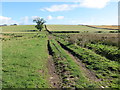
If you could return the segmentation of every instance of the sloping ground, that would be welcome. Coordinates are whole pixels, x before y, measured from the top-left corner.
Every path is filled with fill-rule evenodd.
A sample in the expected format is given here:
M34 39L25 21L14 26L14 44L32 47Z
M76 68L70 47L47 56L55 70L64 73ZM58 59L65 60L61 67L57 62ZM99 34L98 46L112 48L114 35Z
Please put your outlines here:
M31 30L37 30L35 27L35 25L19 25L15 26L2 26L2 32L24 32L28 30L30 31Z
M61 39L61 40L56 37L56 40L50 37L48 37L48 33L45 33L44 31L36 34L19 33L9 34L3 34L5 39L2 39L3 43L3 88L48 88L52 87L73 88L95 88L97 87L102 88L106 88L110 87L114 88L118 85L117 82L118 75L116 75L117 69L118 69L117 65L114 61L110 61L104 57L101 56L95 53L94 51L83 48L73 44L71 46L68 42L67 46L65 41ZM96 31L89 27L84 26L74 25L52 25L56 27L54 30L58 29L65 30L75 30L79 29L85 31L85 30L89 30ZM25 27L24 28L16 29L12 30L12 28L11 28L11 32L20 32L24 31L31 30L31 28ZM64 44L68 48L73 51L74 51L74 55L73 52L68 51L60 45L61 44L56 41L57 40ZM48 54L47 41L47 40L50 41L51 51L52 54ZM78 54L79 58L80 59L76 59L76 58ZM96 72L94 73L90 72L92 71ZM20 26L16 26L14 27L18 27ZM5 31L7 30L9 29L5 29ZM78 61L81 60L81 62Z
M100 79L101 79L101 84L105 87L113 88L117 88L119 87L118 84L119 74L118 76L119 72L119 68L118 64L119 66L118 62L112 61L111 61L108 59L97 54L90 50L76 46L71 44L72 45L65 44L64 39L61 44L62 45L65 47L63 48L67 47L66 50L67 50L72 54L75 56L76 56L82 60L82 63L85 63L87 68L90 70L93 70L91 71L95 72L96 76ZM63 42L65 45L65 46L62 44ZM60 39L59 40L60 42Z
M51 31L78 31L85 32L83 31L88 32L86 31L91 32L102 31L107 32L111 30L103 29L98 29L85 26L81 25L47 25L47 29Z

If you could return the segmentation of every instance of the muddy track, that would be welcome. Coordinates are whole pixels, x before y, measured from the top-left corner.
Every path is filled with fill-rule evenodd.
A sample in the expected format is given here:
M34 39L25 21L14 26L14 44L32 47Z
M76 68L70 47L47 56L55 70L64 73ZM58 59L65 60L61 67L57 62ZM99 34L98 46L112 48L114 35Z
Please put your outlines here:
M49 50L51 50L51 51L49 52L51 55L53 59L53 62L54 62L54 66L57 72L56 72L60 79L59 79L59 86L60 88L67 88L71 86L73 87L74 82L73 79L71 79L71 77L70 77L70 71L66 70L67 64L64 64L63 62L59 63L59 60L61 60L62 61L66 59L61 58L61 56L60 57L56 55L56 53L51 53L51 52L54 52L52 51L51 46L49 46L50 44L49 41L48 42L49 44L48 44L48 47L50 47ZM54 46L58 52L61 53L61 51L59 49L53 42L52 45ZM65 75L67 75L67 78L65 77ZM68 80L69 79L68 83L66 80ZM64 76L64 77L63 76ZM71 80L70 79L71 79Z
M100 79L98 79L95 75L95 73L86 68L85 64L81 62L83 61L79 60L81 59L81 56L76 54L75 52L68 48L64 45L58 41L57 40L58 43L66 52L76 63L76 65L77 63L84 74L89 80L89 81L94 82L92 81L97 82L102 80Z
M57 40L58 43L65 51L74 61L80 68L80 69L85 77L86 77L91 83L96 82L102 81L96 77L95 74L96 73L94 73L88 69L86 67L84 63L82 63L81 59L80 61L81 57L81 56L75 53L75 52L68 48L64 45L58 41ZM54 62L52 58L53 54L54 56L54 51L53 53L52 49L50 45L50 41L48 39L48 47L49 55L50 55L48 64L50 64L48 66L50 75L53 77L51 77L52 79L50 81L53 86L56 87L60 87L60 83L61 80L57 78L61 77L56 73L54 72L56 72ZM57 47L56 49L59 51L59 50ZM53 45L56 47L54 44ZM59 82L57 82L58 80Z
M60 80L58 75L57 74L54 63L53 58L52 59L53 52L50 46L49 39L48 42L48 46L47 44L49 54L47 68L48 66L48 72L50 75L49 79L48 79L50 83L52 86L52 88L60 88Z

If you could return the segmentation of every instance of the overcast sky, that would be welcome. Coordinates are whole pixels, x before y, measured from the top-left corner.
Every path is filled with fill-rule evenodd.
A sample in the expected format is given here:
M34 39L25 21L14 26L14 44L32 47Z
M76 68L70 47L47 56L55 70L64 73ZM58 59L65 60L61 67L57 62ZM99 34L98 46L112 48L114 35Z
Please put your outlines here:
M47 24L75 24L75 25L79 24L83 24L100 25L117 25L118 23L118 2L115 0L78 0L74 1L70 0L70 2L64 2L64 0L61 2L58 0L60 2L50 2L50 0L45 1L41 0L41 2L37 2L36 0L34 2L30 0L27 0L27 2L16 2L13 0L8 0L12 2L10 2L3 0L3 1L1 5L0 3L0 8L2 4L2 6L2 13L0 17L0 24L11 24L15 23L23 25L27 25L34 24L32 21L33 19L37 17L41 17L45 19L47 22ZM54 1L56 0L52 0Z

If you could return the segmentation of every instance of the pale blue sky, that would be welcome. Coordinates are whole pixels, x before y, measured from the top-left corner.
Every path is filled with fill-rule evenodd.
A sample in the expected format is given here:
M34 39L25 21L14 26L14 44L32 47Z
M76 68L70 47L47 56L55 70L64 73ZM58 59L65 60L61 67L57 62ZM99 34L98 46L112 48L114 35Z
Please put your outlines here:
M101 2L95 4L93 1L93 3L89 3L83 2L84 3L78 2L3 2L2 5L2 16L0 16L0 18L2 21L0 24L11 24L15 23L22 24L33 24L32 20L37 16L42 17L47 21L47 24L85 24L102 25L114 25L118 24L118 2L107 2L108 0L105 2L104 2L105 0Z

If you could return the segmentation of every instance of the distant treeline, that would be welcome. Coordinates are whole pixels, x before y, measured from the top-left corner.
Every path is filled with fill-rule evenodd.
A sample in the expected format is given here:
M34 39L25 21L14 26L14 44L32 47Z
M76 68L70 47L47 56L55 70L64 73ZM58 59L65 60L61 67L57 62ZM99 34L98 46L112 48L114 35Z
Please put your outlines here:
M2 24L4 25L0 25L1 26L14 26L18 24L10 24L12 25Z
M39 30L27 30L27 32L34 32Z

